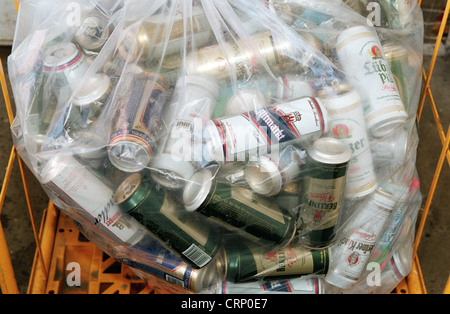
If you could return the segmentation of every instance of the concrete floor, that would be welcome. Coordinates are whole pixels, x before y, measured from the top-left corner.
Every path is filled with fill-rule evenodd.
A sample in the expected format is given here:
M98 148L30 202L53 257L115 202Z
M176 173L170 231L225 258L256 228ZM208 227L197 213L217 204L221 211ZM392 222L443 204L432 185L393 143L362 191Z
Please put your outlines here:
M448 208L448 194L450 186L450 166L445 163L433 201L419 249L419 257L428 293L435 294L441 294L450 273L450 212ZM23 187L18 165L16 161L6 197L1 219L5 231L19 289L21 293L26 293L29 278L35 251L34 237L23 192ZM420 142L418 150L417 164L425 204L431 183L442 147L428 103L426 103L420 125ZM450 96L448 71L450 70L450 56L443 58L439 58L432 81L432 89L441 117L441 121L446 132L450 122ZM0 166L3 172L7 165L12 145L10 130L3 97L0 97ZM42 210L48 205L48 200L35 178L27 172L27 181L31 194L31 201L36 218L36 225L39 226ZM6 59L10 52L10 47L0 47L0 54L4 67L6 67Z

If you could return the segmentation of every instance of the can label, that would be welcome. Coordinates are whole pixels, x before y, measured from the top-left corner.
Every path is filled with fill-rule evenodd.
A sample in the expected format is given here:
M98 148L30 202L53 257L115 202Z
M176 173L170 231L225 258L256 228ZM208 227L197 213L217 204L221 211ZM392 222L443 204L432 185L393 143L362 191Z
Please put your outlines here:
M264 240L279 244L290 241L295 231L295 222L288 214L284 214L281 209L254 193L250 190L239 186L222 184L215 183L212 187L209 195L202 206L198 210L198 212L208 217L214 217L223 224L238 228L252 235Z
M85 217L91 221L94 225L110 234L112 238L118 239L120 241L126 243L132 239L139 230L138 223L121 214L120 209L113 203L113 191L85 167L75 161L62 168L54 178L44 185L51 191L58 191L57 198L65 202L65 204L77 210L81 210Z
M258 277L266 277L287 276L313 274L325 274L328 269L328 250L312 251L302 248L288 247L278 251L274 251L263 254L252 251L257 266L256 275Z
M339 97L327 98L322 99L327 106L328 113L330 118L330 129L332 136L348 144L352 154L352 158L349 164L346 181L345 190L345 197L350 198L361 197L371 193L377 188L377 181L373 163L373 159L362 106L359 95L352 91L349 92Z
M320 294L320 284L318 278L303 278L297 279L286 280L260 281L238 283L232 283L227 281L223 281L218 292L221 294L264 294L268 293L273 294L291 293L296 294Z
M214 120L218 130L222 137L225 161L244 161L257 152L261 154L266 153L270 153L271 147L297 140L305 142L314 138L318 138L324 134L326 128L326 124L324 116L324 108L320 106L316 99L312 98L305 98L288 103L262 109L254 112L244 113L240 115L222 119Z
M155 187L142 182L137 191L128 198L127 202L121 205L122 209L133 217L161 240L182 256L199 268L206 266L218 252L220 247L218 239L214 236L210 230L210 226L189 213L179 210L177 203L164 192L157 191ZM137 200L142 197L141 201ZM134 202L138 203L137 207ZM127 206L135 206L130 208Z
M154 76L150 75L138 75L136 80L133 82L133 86L127 104L119 109L115 118L116 124L116 128L111 136L110 145L125 141L130 141L138 144L148 151L149 156L153 156L156 149L156 135L159 131L161 127L161 117L162 109L167 97L166 90L164 83Z
M326 164L318 162L309 157L306 165L307 171L302 188L303 192L302 202L299 214L298 221L300 241L304 245L312 247L324 247L330 244L335 235L334 229L338 221L346 179L348 163L338 165Z
M360 219L358 219L351 225L358 226L350 234L341 238L336 245L335 251L333 253L336 259L336 269L347 277L354 279L358 279L369 259L384 226L389 216L389 212L371 206L370 211L370 215L361 215Z
M391 71L381 49L381 44L376 34L370 29L366 27L353 27L343 32L339 38L337 45L338 57L344 68L347 72L352 73L358 78L362 95L367 95L369 101L365 106L364 111L368 129L376 136L385 131L382 129L384 121L395 119L400 122L404 122L407 117L406 111L401 99Z

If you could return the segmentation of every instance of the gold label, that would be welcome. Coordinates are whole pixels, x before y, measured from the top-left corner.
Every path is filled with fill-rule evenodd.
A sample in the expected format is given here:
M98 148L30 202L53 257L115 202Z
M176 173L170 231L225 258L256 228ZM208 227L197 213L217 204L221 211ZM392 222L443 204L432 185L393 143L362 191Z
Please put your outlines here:
M266 276L270 277L284 275L282 276L290 275L311 274L314 270L314 263L312 253L308 249L287 247L278 251L269 252L265 254L259 253L254 254L255 261L257 266L257 276L260 277Z
M327 179L307 178L305 186L305 193L306 197L300 212L300 225L302 230L323 230L332 227L336 225L343 193L342 192L345 184L346 178L344 175L343 177L331 180Z

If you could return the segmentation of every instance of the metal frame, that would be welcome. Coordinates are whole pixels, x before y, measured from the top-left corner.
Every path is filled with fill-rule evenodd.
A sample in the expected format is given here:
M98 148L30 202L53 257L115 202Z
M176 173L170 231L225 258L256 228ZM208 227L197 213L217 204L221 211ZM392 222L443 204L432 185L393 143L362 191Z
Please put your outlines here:
M396 290L400 294L426 294L426 288L420 268L417 252L437 185L446 159L450 167L450 153L449 149L450 139L450 125L446 134L444 131L433 96L430 84L438 53L442 40L450 9L450 0L447 0L443 21L440 28L430 66L427 72L423 70L424 89L418 111L418 121L420 121L426 98L429 101L441 142L443 147L428 194L416 235L414 246L413 267L411 273L399 285ZM48 280L54 240L59 216L59 211L50 200L48 208L44 212L39 233L37 230L32 207L29 196L29 192L24 170L24 165L14 146L12 148L0 195L0 217L2 211L10 178L12 173L15 160L17 159L19 166L29 213L37 249L28 288L28 293L41 293L45 291ZM19 292L3 228L0 220L0 289L3 294L18 294ZM0 80L10 124L12 124L14 118L3 66L0 59ZM450 295L450 276L443 292ZM18 0L14 0L17 12L18 10Z

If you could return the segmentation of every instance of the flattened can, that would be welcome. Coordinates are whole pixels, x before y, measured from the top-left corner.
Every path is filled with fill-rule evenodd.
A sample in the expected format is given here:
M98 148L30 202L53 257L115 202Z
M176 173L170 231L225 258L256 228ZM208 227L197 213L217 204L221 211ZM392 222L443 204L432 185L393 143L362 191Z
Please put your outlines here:
M253 244L238 242L235 242L225 245L224 249L225 279L234 282L239 282L257 278L268 278L299 277L307 275L311 275L322 276L327 274L329 266L329 256L328 249L318 250L312 250L299 246L290 245L284 248L269 250Z
M136 74L125 104L119 103L116 114L114 118L113 130L108 147L108 152L111 163L119 169L125 172L138 172L150 165L150 162L156 151L157 136L161 129L162 125L162 109L166 101L167 95L167 88L162 78L157 75L150 73Z
M362 197L371 193L377 188L377 181L372 153L368 135L360 95L349 85L340 85L330 90L323 90L319 95L326 106L330 119L330 134L334 137L349 145L352 155L347 174L345 189L345 198L357 198Z
M296 227L295 220L287 213L274 204L257 195L249 189L241 186L236 186L228 184L223 184L214 180L212 173L208 170L202 170L194 175L186 186L183 195L184 204L187 211L195 211L205 216L213 218L226 226L228 225L241 230L268 243L275 245L286 245L291 242L296 232Z
M322 136L328 129L328 118L326 108L319 99L309 97L296 100L291 102L268 107L255 111L209 121L205 128L205 147L204 158L222 164L234 161L249 161L256 156L269 153L273 150L281 150L288 145L296 143L300 145L306 145Z
M405 123L408 116L401 98L389 65L382 50L380 41L376 33L371 28L364 26L354 26L342 32L337 41L337 53L341 64L345 72L353 74L358 81L358 86L359 94L367 97L367 103L364 111L367 124L370 134L376 137L382 137L394 129Z
M341 204L344 194L344 190L348 166L351 158L351 152L347 145L339 140L334 138L325 137L316 141L311 147L307 148L307 159L305 167L305 172L302 187L302 200L298 218L299 236L299 240L302 245L313 248L322 248L330 245L335 237L335 229L338 222Z
M167 192L158 189L156 184L143 179L140 174L136 173L127 178L119 187L114 196L114 201L124 213L128 214L143 225L160 240L175 251L194 267L199 268L205 267L214 257L219 252L221 245L220 240L207 224L197 218L179 207L177 202L171 198Z
M60 201L64 202L64 206L71 206L73 210L78 212L94 225L107 234L112 239L121 243L127 243L131 245L135 245L143 238L144 233L138 222L122 214L117 206L113 203L113 190L100 178L96 175L85 165L81 164L78 160L71 156L58 155L49 160L43 167L39 177L40 181L46 189L55 196L59 200L53 199L57 206Z

